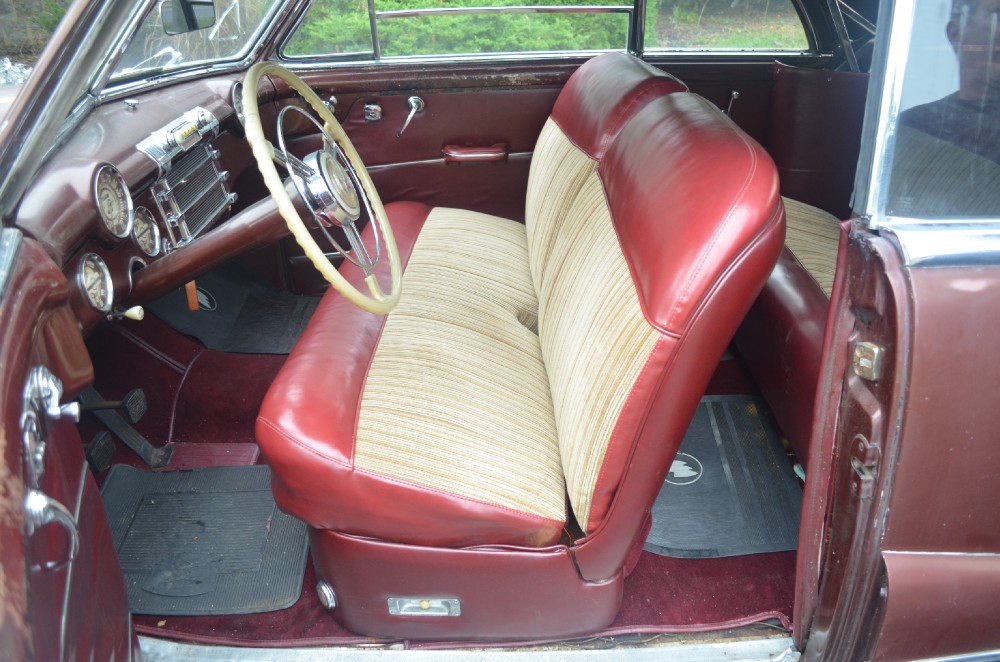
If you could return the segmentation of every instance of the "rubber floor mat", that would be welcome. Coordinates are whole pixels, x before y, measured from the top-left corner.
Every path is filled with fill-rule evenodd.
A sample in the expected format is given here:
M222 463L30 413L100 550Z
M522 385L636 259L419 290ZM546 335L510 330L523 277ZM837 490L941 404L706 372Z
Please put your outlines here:
M267 466L209 468L188 471L152 472L118 464L111 470L101 491L125 580L133 614L180 615L246 614L278 610L291 606L301 594L308 545L306 524L277 510L270 489L270 472Z
M779 440L775 427L753 397L742 396L706 396L702 400L652 509L653 525L645 546L647 551L667 556L694 558L730 556L796 550L802 495L802 490Z
M188 309L186 295L183 288L177 289L148 304L147 308L175 330L196 338L208 348L229 352L265 354L288 354L302 333L320 301L319 296L301 296L277 290L248 269L237 263L216 269L198 278L196 282L200 310L192 311Z

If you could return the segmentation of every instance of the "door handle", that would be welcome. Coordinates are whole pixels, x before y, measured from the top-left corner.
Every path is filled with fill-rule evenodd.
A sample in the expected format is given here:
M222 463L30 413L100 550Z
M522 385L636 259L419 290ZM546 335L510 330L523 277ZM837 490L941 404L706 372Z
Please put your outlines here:
M28 537L32 536L36 531L50 523L56 523L66 531L70 538L70 550L67 558L62 561L48 561L35 567L50 571L60 570L75 559L79 551L79 534L76 520L67 508L62 504L36 489L29 489L25 498L24 505L26 513L26 524Z
M464 147L453 145L446 145L442 149L446 165L469 163L487 163L506 162L509 154L509 147L507 143L497 143L491 146L473 147Z

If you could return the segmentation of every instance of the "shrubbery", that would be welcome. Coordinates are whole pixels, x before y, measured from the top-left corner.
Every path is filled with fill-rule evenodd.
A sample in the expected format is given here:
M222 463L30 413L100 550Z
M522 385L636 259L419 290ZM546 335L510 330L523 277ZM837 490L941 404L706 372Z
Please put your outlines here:
M512 52L538 50L565 50L625 48L627 36L628 19L626 14L577 14L573 15L529 14L497 15L493 14L384 19L378 21L379 38L384 55L417 55ZM311 9L306 21L286 50L291 55L367 52L372 50L366 0L318 0ZM377 0L376 6L379 11L392 11L415 8L538 5L599 5L608 3L602 0L450 0Z

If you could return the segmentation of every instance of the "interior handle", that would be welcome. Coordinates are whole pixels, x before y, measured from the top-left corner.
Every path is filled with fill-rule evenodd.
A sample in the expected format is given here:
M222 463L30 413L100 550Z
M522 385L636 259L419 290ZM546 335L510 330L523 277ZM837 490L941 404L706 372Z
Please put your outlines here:
M466 163L487 163L506 162L509 154L509 147L507 143L497 143L490 146L466 147L451 145L447 145L441 149L447 165Z
M402 127L397 134L397 138L399 138L407 128L416 114L423 111L425 107L425 103L421 97L417 96L410 96L407 101L410 111Z
M54 522L63 528L68 534L70 538L70 548L67 558L60 562L48 561L38 567L48 571L57 570L66 566L77 556L80 544L77 524L72 514L64 505L36 489L29 489L24 500L27 533L30 537L39 529L48 524Z

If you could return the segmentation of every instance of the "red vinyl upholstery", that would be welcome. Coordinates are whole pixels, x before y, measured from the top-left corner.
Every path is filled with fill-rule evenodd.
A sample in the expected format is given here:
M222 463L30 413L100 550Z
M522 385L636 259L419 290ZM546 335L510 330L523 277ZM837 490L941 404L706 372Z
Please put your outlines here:
M553 238L537 239L547 218L528 218L526 255L510 257L537 293L537 320L518 308L520 332L545 365L555 424L570 511L585 535L572 535L568 519L534 516L530 507L510 507L463 494L358 468L355 456L362 402L371 388L375 359L409 312L377 317L354 309L335 294L328 294L264 400L256 430L262 451L273 472L273 488L280 507L311 525L316 570L338 590L337 619L358 632L416 638L473 638L574 635L608 624L617 608L627 554L641 536L651 506L718 359L775 264L784 239L784 217L775 169L765 152L706 100L686 92L680 83L621 53L592 59L566 85L535 153L532 176L545 183L549 168L579 171L558 181L559 204L533 208L559 211ZM408 277L424 259L441 211L414 204L393 204L387 208L406 267L401 307L427 292ZM433 421L404 407L387 419L400 426L439 425L443 436L456 425L501 472L504 449L491 455L492 436L467 422L488 421L515 396L499 388L484 402L459 402L472 416L466 421ZM464 604L462 616L445 618L397 617L385 612L386 599L396 595L452 595ZM476 284L483 274L468 272L470 287L455 284L454 297L480 287L483 298L498 297L498 306L487 311L499 326L472 330L481 337L501 336L508 296ZM429 380L439 372L439 361L458 360L448 352L421 351L419 335L405 360L424 366ZM615 414L573 437L564 414L575 406L589 416L597 409ZM537 437L525 437L519 452L530 457L555 434L544 427ZM417 438L399 451L401 463L411 461L437 440ZM605 359L619 354L630 357L634 378L618 375L628 367ZM467 248L456 230L454 244L442 248L457 259ZM509 220L468 219L509 233ZM628 317L630 335L617 333L618 314ZM543 196L552 186L529 186L529 195ZM451 322L456 344L467 333ZM590 251L592 237L603 249ZM482 480L495 479L487 466Z

